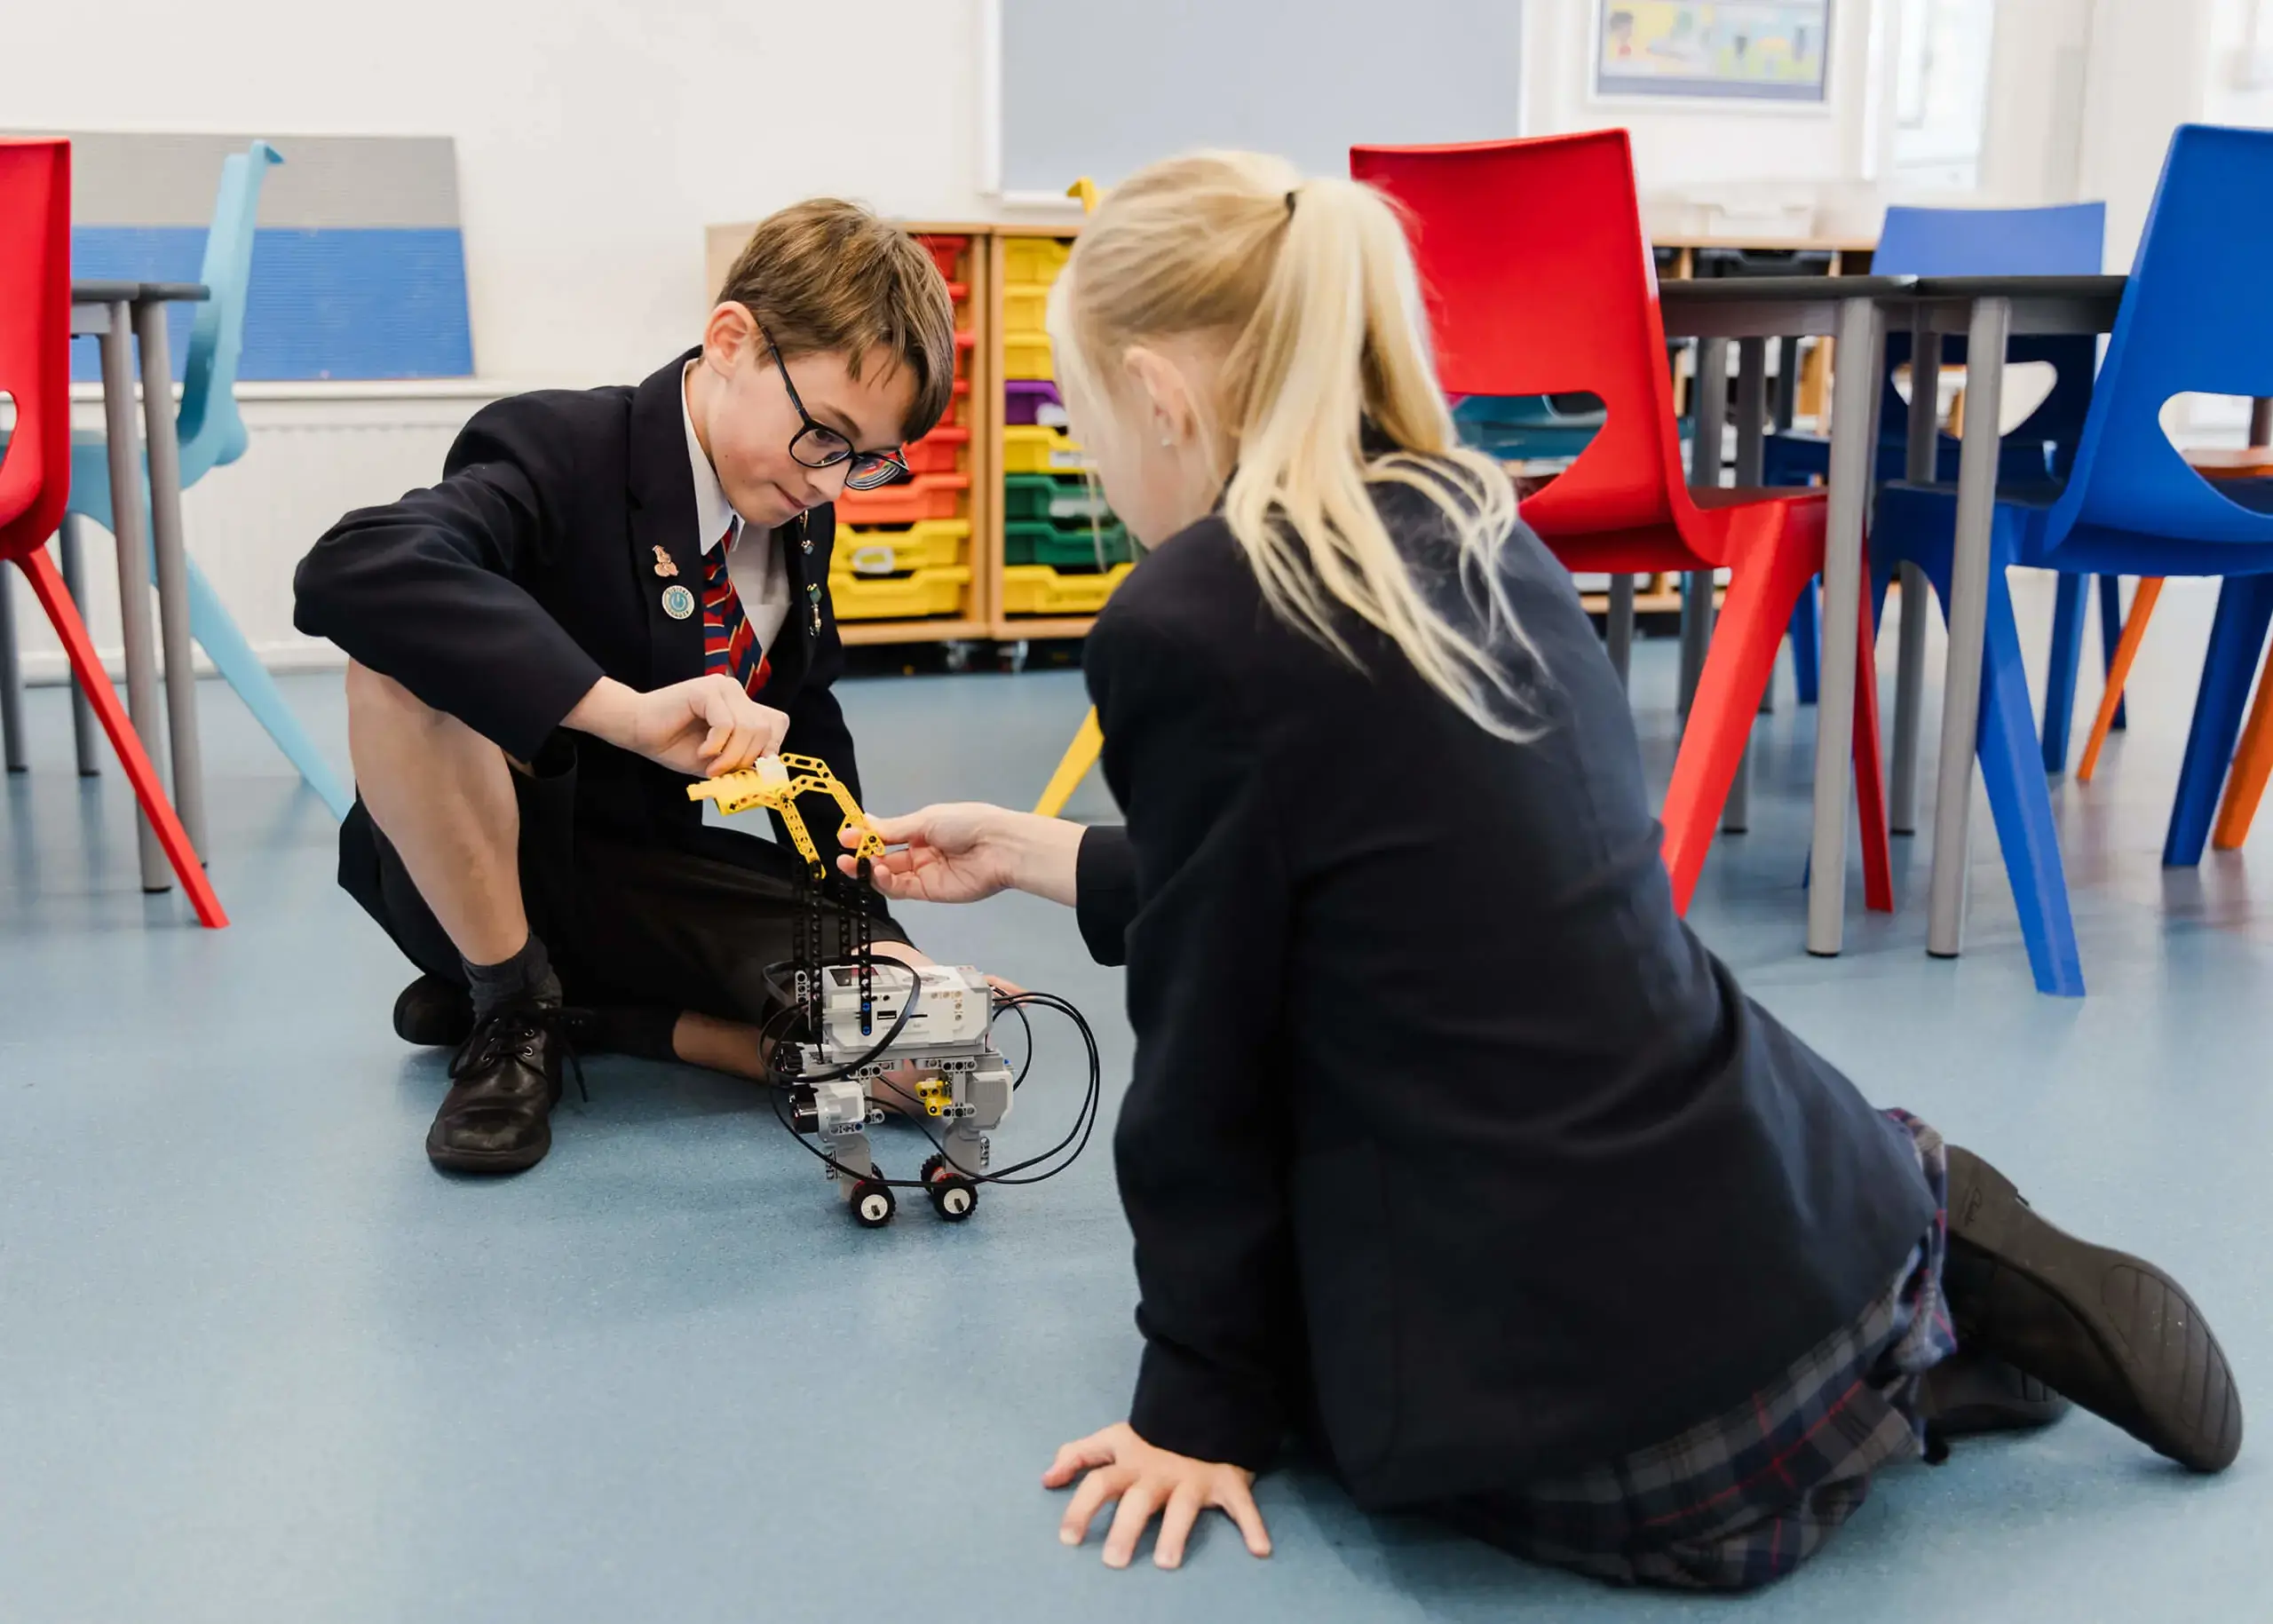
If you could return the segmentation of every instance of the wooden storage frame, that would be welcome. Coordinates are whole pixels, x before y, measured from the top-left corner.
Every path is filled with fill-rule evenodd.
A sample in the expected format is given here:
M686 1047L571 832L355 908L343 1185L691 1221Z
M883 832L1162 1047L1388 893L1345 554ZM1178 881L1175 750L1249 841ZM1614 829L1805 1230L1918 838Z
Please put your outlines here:
M989 639L999 642L1085 637L1095 616L1011 616L1002 612L1003 556L1002 432L1004 423L1002 342L1006 238L1043 237L1069 242L1079 234L1079 222L996 223L910 221L900 224L914 235L960 235L970 240L967 256L968 311L976 338L968 371L970 391L965 421L972 431L965 463L970 475L971 580L962 613L954 617L840 622L840 634L848 646ZM1828 250L1835 254L1832 275L1865 271L1874 242L1847 239L1759 241L1748 238L1680 235L1655 240L1654 246L1679 250L1675 277L1691 275L1696 250L1709 248ZM754 226L747 224L710 226L706 234L708 290L714 293ZM1802 415L1820 416L1830 340L1823 338L1802 349L1799 405ZM1674 613L1681 606L1677 583L1670 575L1637 579L1635 609L1641 614ZM1595 614L1606 612L1607 594L1587 593L1583 602Z

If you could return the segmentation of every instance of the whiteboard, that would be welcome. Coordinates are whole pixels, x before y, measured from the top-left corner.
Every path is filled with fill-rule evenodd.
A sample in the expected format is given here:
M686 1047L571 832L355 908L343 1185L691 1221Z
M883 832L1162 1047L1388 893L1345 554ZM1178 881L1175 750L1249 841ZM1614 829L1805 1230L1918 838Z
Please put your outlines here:
M1000 0L1001 168L1003 192L1059 194L1079 175L1108 186L1158 158L1208 146L1280 153L1311 174L1346 175L1350 145L1498 139L1519 135L1522 0Z

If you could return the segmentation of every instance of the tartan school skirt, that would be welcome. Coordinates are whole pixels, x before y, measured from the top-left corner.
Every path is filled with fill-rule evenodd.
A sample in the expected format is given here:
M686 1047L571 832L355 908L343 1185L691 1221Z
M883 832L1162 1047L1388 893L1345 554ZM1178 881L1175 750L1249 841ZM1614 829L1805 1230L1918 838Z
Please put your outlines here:
M1946 1157L1941 1135L1904 1111L1886 1113L1907 1129L1936 1203L1936 1219L1892 1284L1854 1320L1808 1351L1778 1379L1731 1409L1667 1441L1565 1478L1455 1501L1431 1510L1470 1534L1525 1557L1620 1584L1730 1591L1755 1588L1787 1575L1814 1554L1867 1498L1871 1473L1881 1465L1921 1454L1926 1441L1916 1403L1923 1373L1954 1351L1956 1342L1941 1290L1946 1244Z

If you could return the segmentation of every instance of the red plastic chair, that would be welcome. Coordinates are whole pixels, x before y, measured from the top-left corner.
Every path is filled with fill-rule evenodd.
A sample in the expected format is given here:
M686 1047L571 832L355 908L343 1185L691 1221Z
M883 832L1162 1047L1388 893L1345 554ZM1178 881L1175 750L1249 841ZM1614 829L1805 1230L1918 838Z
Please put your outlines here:
M70 663L202 924L219 929L227 919L103 668L45 544L63 514L69 490L71 452L68 392L70 164L67 141L0 141L0 390L13 397L15 426L0 454L0 559L21 568L64 646Z
M1607 422L1573 465L1523 503L1522 516L1572 571L1631 573L1727 568L1732 575L1682 742L1662 816L1676 907L1686 911L1798 596L1822 567L1826 496L1821 490L1690 489L1684 481L1651 255L1642 226L1627 133L1612 131L1451 146L1352 147L1351 172L1401 205L1430 305L1440 382L1450 395L1529 396L1588 392L1602 400ZM1868 907L1893 909L1868 602L1864 605L1854 736Z

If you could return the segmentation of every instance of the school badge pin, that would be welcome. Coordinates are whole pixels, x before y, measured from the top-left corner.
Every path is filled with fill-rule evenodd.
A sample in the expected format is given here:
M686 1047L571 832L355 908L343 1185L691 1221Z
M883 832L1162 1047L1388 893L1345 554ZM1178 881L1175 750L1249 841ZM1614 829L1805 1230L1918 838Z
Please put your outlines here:
M666 590L661 596L661 606L667 614L675 620L685 620L692 614L695 607L694 595L685 585L673 585Z

